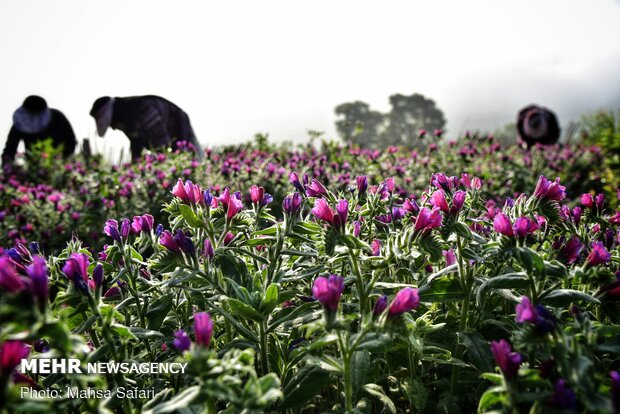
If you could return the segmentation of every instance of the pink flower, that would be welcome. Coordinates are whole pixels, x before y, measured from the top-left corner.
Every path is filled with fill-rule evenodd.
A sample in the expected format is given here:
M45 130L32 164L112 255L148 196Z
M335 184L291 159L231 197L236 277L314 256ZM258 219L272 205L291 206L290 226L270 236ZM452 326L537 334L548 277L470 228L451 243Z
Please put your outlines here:
M603 243L599 242L594 242L592 245L592 249L590 253L586 259L586 264L589 266L595 266L601 264L608 263L611 257L610 253L604 247Z
M509 218L503 213L498 213L494 219L494 227L495 231L499 233L509 237L513 237L514 235L513 229Z
M194 331L196 339L196 344L203 347L208 348L212 337L213 327L213 321L208 313L204 312L199 312L194 315Z
M538 224L533 220L528 217L520 217L515 221L514 228L514 232L516 237L521 238L525 238L529 234L530 234L539 228Z
M330 224L332 224L334 219L335 213L328 204L326 200L320 198L315 201L315 206L311 211L317 218Z
M394 317L399 316L414 309L418 307L420 302L418 291L418 289L414 288L407 287L399 291L392 302L389 307L388 314L390 317Z
M174 195L182 201L194 204L200 203L203 201L203 197L202 191L199 185L195 184L188 180L187 180L184 185L179 177L176 185L173 188L171 192Z
M227 217L230 221L237 213L243 209L243 204L240 198L240 194L235 193L231 196L229 189L225 188L224 192L218 197L219 200L222 204Z
M496 341L491 342L491 350L496 362L507 381L513 380L517 376L520 364L521 364L522 358L520 354L512 351L510 344L506 341L502 339L502 340L496 342Z
M535 197L542 200L546 199L556 201L560 201L565 198L565 187L560 185L558 177L555 181L550 181L542 175L538 179L537 185L534 192Z
M335 312L337 310L340 298L344 290L344 278L336 275L332 275L328 278L322 277L315 279L312 290L313 296L329 311Z
M535 323L537 320L537 312L534 306L531 302L529 298L525 296L523 296L520 303L516 307L516 322L519 323L529 322L530 323Z
M443 218L440 212L439 208L435 207L432 210L426 207L425 207L420 210L416 219L414 227L416 232L421 232L425 233L429 231L434 228L442 226L442 220Z

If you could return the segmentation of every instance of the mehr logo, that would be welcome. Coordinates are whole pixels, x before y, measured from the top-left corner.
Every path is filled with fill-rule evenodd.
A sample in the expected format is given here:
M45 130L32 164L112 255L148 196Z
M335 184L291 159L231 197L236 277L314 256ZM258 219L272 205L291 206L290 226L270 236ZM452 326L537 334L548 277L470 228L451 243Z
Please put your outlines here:
M125 374L132 373L149 374L170 373L174 374L179 373L184 374L187 363L180 363L176 362L168 363L157 363L117 362L111 361L109 362L96 362L86 364L86 371L90 374L120 373ZM20 370L22 374L54 374L58 373L62 374L83 373L79 359L71 359L36 358L31 360L23 359L21 361Z

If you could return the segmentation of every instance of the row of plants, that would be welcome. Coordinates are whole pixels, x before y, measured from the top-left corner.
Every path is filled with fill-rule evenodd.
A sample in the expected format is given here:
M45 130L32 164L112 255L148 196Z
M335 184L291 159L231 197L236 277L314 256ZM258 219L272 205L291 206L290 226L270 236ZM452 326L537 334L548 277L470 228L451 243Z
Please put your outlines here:
M311 412L543 412L614 412L620 409L620 330L618 326L620 215L615 209L616 197L585 191L596 187L595 168L583 160L597 155L596 149L556 148L558 152L496 152L486 138L474 148L480 154L464 157L458 152L469 143L447 144L428 154L359 152L356 148L331 146L323 154L310 149L296 153L243 148L211 154L192 171L220 181L174 180L158 215L142 211L126 219L136 197L128 197L122 215L108 215L96 230L105 234L106 245L95 251L74 237L59 253L46 256L38 243L7 248L0 259L0 363L3 408L10 412L29 411L173 412L177 411L306 413ZM20 358L55 357L76 358L84 363L99 361L188 362L186 375L22 375L16 370ZM22 399L18 391L21 383L35 388L92 387L112 390L112 396L100 399ZM155 389L156 398L121 399L113 390L130 386ZM561 166L558 176L574 175L568 182L543 175L531 180L531 170L549 169L553 159ZM437 165L461 166L468 174L417 173ZM155 203L156 194L142 202Z
M41 146L40 152L28 157L22 166L6 169L0 176L0 246L10 247L17 242L24 244L36 239L46 253L58 253L64 248L65 242L75 235L94 251L103 245L102 228L107 217L129 218L147 213L160 222L166 219L161 209L178 177L207 184L211 191L219 193L225 185L231 188L247 188L258 182L273 196L272 213L282 219L281 203L290 189L288 179L290 171L297 171L303 183L316 179L328 186L332 191L346 191L354 186L356 176L365 175L372 181L379 182L390 176L400 177L394 191L399 199L419 197L428 184L428 177L438 171L453 175L466 171L482 179L481 195L491 203L502 204L507 197L515 198L534 186L539 175L559 176L566 187L570 199L574 200L585 192L604 192L610 205L615 207L617 186L609 169L605 167L605 155L595 146L563 145L526 151L514 146L502 146L486 135L469 134L458 141L432 142L422 150L414 151L399 147L390 147L383 151L362 150L354 146L323 142L320 149L310 146L273 145L260 135L254 143L231 147L208 149L203 160L195 160L183 147L160 153L146 153L138 163L115 166L96 156L62 160L50 146ZM249 202L248 194L244 194L244 202Z

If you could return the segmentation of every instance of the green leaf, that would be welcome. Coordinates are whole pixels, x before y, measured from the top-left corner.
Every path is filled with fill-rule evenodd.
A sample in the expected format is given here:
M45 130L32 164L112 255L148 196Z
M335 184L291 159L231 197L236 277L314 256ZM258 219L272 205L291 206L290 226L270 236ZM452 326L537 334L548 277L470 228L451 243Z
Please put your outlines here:
M134 336L139 339L148 338L146 339L155 338L163 338L164 336L162 333L154 330L145 329L140 327L130 327L129 329Z
M301 406L315 397L320 394L323 389L327 386L330 380L329 372L312 362L308 362L286 383L283 388L284 398L281 404L277 407L279 411L282 411Z
M522 272L511 273L498 276L488 279L478 287L476 295L476 303L481 306L484 295L488 289L524 288L528 286L529 282L526 274Z
M159 330L165 318L168 314L172 307L173 297L171 293L167 294L159 297L149 304L148 309L145 315L147 319L147 328L151 330Z
M496 406L501 405L507 402L507 397L504 392L504 387L500 386L496 386L489 389L484 393L480 399L478 407L478 413L483 413Z
M178 207L183 219L187 222L189 226L196 228L201 228L205 226L205 223L199 219L191 207L185 204L179 204Z
M370 358L370 354L368 350L363 349L358 351L354 352L351 358L351 367L353 395L357 395L362 385L364 385L369 371L371 362Z
M451 302L464 300L463 299L465 295L462 290L460 282L457 278L452 278L448 276L435 279L429 284L422 286L419 290L420 301L425 302Z
M275 308L278 305L279 299L278 285L274 283L270 284L265 293L265 296L260 305L260 310L262 315L265 316L269 315Z
M151 410L144 411L143 414L157 414L168 413L185 410L200 396L200 387L196 385L185 389L179 394L168 401L165 402L158 405Z
M396 408L394 404L391 399L387 396L381 386L377 384L366 384L362 386L362 390L371 397L380 402L383 406L384 410L383 412L387 413L396 414L397 412Z
M120 324L111 324L111 329L118 337L123 338L128 340L137 339L135 335L132 333L131 328L128 327Z
M234 314L243 318L247 318L260 323L263 318L253 307L239 300L232 298L227 298L226 302L229 306L233 314Z
M564 307L575 301L588 301L596 303L600 303L600 301L594 297L584 292L576 290L568 289L559 289L549 293L549 294L542 298L541 297L541 302L550 306L560 307Z

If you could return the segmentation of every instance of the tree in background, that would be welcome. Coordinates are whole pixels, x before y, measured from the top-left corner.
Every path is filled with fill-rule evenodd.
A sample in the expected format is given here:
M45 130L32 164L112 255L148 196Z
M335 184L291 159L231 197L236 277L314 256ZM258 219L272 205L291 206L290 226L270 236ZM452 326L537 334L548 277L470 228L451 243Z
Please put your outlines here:
M391 108L389 113L383 114L370 108L366 103L359 101L341 104L335 108L335 114L343 118L336 120L336 129L344 141L350 140L362 147L371 148L384 148L391 145L402 145L410 147L418 147L424 144L419 138L420 131L425 130L431 133L435 130L442 130L446 122L443 112L438 108L433 100L427 98L420 94L416 93L410 96L395 94L389 97Z
M379 138L383 129L385 120L384 115L377 111L371 110L367 103L359 101L348 103L343 103L335 108L336 115L344 117L336 122L336 129L343 140L347 141L351 141L365 148L380 146Z

